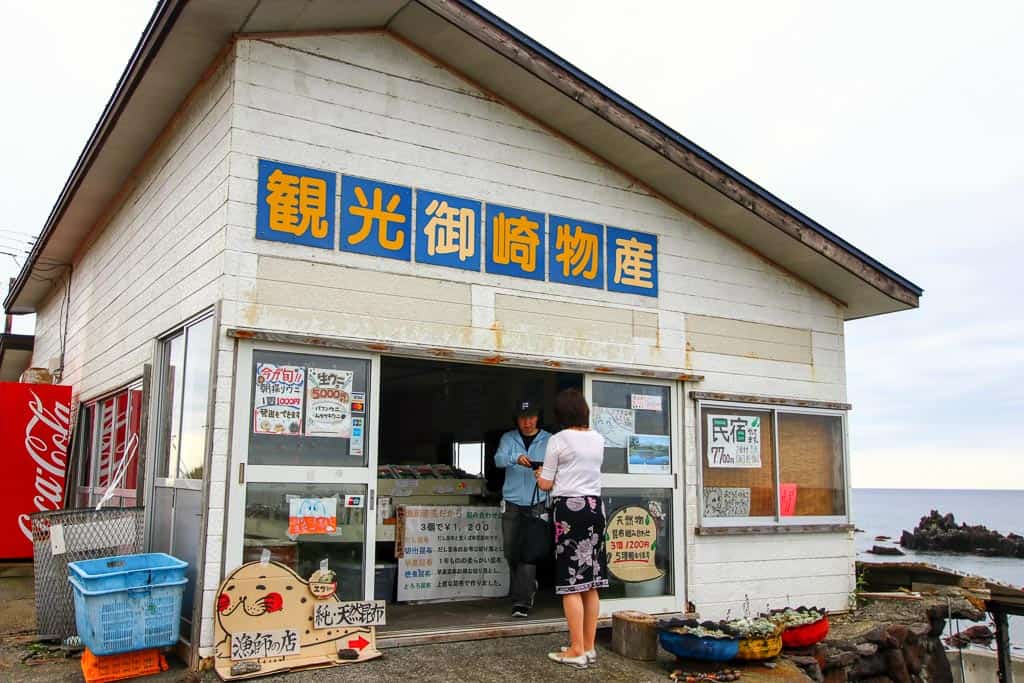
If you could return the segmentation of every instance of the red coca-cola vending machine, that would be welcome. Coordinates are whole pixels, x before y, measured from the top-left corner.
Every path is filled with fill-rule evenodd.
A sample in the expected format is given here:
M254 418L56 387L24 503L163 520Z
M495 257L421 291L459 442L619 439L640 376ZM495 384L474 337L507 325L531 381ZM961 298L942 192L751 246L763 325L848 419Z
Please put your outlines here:
M0 383L0 456L2 460L0 482L0 559L32 558L33 554L30 516L32 512L62 509L66 481L68 444L70 439L71 387L62 385Z

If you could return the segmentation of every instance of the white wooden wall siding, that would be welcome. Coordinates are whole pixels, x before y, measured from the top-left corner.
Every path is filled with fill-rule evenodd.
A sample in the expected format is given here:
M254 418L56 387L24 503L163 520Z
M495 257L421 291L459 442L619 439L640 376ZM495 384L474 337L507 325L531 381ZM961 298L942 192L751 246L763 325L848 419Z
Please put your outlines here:
M137 186L113 214L109 222L86 249L74 270L65 362L65 382L73 385L76 396L90 398L142 375L143 365L153 359L155 338L221 299L225 266L225 226L227 222L228 171L232 108L233 60L227 60L199 91L142 173ZM220 481L211 485L211 510L209 514L206 574L219 580L226 462L226 417L222 403L231 386L217 381L218 410L214 438L215 457L209 476ZM39 309L34 364L51 366L59 354L59 324L64 283L60 283ZM219 373L231 373L230 353L220 358ZM210 605L210 592L203 592L204 606ZM206 638L212 641L212 628Z
M229 61L202 88L150 162L143 168L136 187L123 201L74 266L68 323L64 382L71 384L77 397L91 398L141 375L143 364L152 361L153 338L220 299L226 212L232 80L232 67ZM60 280L42 304L38 313L33 364L56 367L59 356L62 303L66 279Z
M633 181L384 34L243 40L238 43L227 236L228 267L222 325L541 354L615 363L676 367L707 375L702 390L846 401L842 319L837 303L636 185ZM647 298L254 240L257 159L261 157L651 232L659 234L660 298ZM807 537L695 538L697 461L692 402L686 406L686 495L690 597L706 615L740 612L745 595L753 604L814 603L841 609L852 586L853 543L844 534ZM226 394L220 393L217 419L228 411Z

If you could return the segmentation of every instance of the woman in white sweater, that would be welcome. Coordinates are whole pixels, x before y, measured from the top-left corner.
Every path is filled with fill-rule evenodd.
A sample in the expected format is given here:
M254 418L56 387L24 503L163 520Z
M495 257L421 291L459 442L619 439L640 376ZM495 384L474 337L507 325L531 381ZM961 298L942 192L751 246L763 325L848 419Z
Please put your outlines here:
M601 496L601 469L604 451L604 438L589 428L589 408L583 396L576 389L565 389L555 399L555 417L563 430L549 438L543 466L535 472L539 488L551 493L555 533L556 593L562 596L563 608L569 626L570 644L559 652L548 653L551 659L574 667L585 668L596 660L595 639L599 608L598 589L608 587L604 539L605 517Z

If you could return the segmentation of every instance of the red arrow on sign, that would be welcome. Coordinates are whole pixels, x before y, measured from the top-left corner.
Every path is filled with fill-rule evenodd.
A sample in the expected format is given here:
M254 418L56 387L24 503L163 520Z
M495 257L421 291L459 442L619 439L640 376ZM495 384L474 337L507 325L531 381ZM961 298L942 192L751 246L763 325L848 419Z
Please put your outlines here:
M371 642L360 636L353 640L349 640L348 643L349 648L356 649L360 651L370 644Z

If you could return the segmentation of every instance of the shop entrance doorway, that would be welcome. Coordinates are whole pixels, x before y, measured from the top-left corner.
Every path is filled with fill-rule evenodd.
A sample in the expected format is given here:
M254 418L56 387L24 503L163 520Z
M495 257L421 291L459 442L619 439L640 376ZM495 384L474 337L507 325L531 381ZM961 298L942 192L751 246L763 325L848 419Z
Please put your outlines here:
M388 599L388 624L381 633L418 632L525 621L512 616L512 602L483 585L496 564L486 558L487 539L470 541L474 548L484 548L483 554L470 548L464 557L435 559L459 564L440 564L428 554L421 564L431 574L422 581L416 581L417 558L406 555L401 564L396 556L396 530L401 555L404 531L424 526L426 546L436 552L445 537L425 530L446 510L489 508L494 513L484 535L500 539L500 507L505 472L494 465L494 456L503 433L515 428L515 406L524 399L540 405L539 427L555 432L553 407L556 394L569 386L584 391L583 374L382 356L380 387L380 429L378 443L378 494L375 577L375 597ZM538 566L539 588L529 622L561 618L561 604L554 594L552 565ZM457 597L430 598L437 583L458 582L461 587L441 593L463 593ZM427 513L423 522L411 525L402 512L408 510Z

